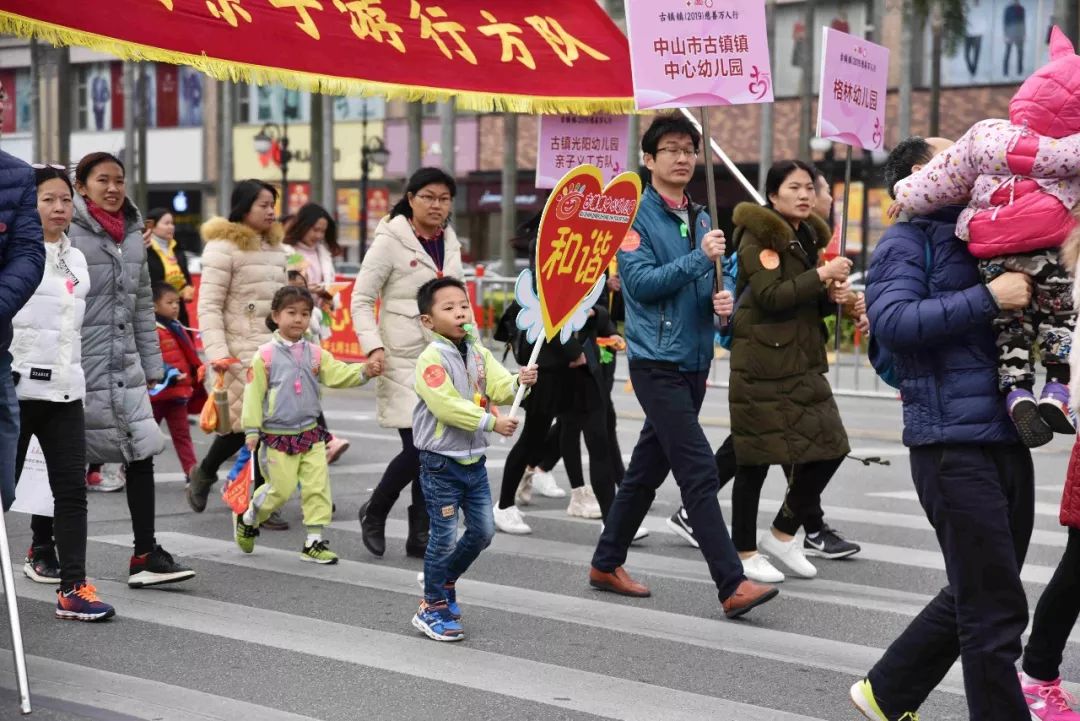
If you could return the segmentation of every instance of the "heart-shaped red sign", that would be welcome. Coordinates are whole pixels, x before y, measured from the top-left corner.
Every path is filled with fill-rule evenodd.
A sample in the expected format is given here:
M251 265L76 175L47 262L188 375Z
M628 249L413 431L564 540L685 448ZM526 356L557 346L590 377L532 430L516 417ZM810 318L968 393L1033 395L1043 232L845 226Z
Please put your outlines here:
M558 183L547 200L538 231L536 267L536 278L547 340L553 339L607 269L635 218L640 201L641 183L638 173L626 172L617 176L604 188L601 170L595 166L586 164L570 170Z

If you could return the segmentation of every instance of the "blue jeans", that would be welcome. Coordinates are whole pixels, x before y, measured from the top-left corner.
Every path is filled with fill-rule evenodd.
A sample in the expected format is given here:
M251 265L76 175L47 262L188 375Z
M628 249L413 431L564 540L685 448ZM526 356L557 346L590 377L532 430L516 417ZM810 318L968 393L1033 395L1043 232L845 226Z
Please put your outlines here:
M486 459L467 465L437 453L420 451L420 478L430 520L430 535L424 561L425 586L423 591L428 604L445 601L445 584L455 582L491 542L495 534L492 500L486 468ZM466 531L456 543L459 510L464 513Z
M20 410L11 370L12 357L8 351L0 351L0 495L4 511L8 510L15 498L15 468L20 429Z

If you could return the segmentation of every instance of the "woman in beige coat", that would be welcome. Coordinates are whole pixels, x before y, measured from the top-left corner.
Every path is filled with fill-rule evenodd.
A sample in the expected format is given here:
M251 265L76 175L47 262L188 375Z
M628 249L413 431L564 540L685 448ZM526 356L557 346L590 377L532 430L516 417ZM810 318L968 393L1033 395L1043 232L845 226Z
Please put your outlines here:
M448 222L457 186L453 178L439 168L420 168L409 180L404 196L378 226L353 290L351 313L361 347L371 360L382 358L385 370L377 386L377 418L381 426L398 429L404 450L390 462L372 497L359 509L363 543L377 557L385 554L385 519L402 490L412 482L412 505L408 508L409 533L406 542L407 555L423 558L427 545L428 519L419 480L419 456L412 439L412 415L418 399L413 390L416 360L431 339L418 321L417 290L426 282L440 276L463 277L460 243ZM381 302L378 322L375 315L376 299Z
M246 180L236 186L231 197L232 208L228 219L218 217L207 221L201 229L205 245L202 257L202 276L198 301L198 317L206 356L212 365L221 366L226 359L234 358L240 360L225 370L231 432L216 436L206 456L190 473L187 496L193 511L201 512L205 509L209 492L220 466L244 446L244 434L241 422L242 401L247 370L259 346L269 341L272 334L265 323L274 293L286 283L286 252L282 246L283 230L275 220L276 188L257 180Z

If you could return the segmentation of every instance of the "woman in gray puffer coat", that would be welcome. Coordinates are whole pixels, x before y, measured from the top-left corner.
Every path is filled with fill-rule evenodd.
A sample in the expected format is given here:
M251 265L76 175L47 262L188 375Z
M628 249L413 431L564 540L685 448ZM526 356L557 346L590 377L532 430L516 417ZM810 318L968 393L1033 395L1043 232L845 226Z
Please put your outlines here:
M164 450L164 439L153 417L147 389L163 378L163 364L157 337L140 213L125 195L125 174L121 161L107 152L89 154L80 161L75 172L75 212L69 235L72 245L86 257L90 282L82 331L82 363L86 379L85 405L87 460L90 464L124 463L127 480L126 489L134 536L134 552L129 565L129 587L140 587L184 580L194 577L194 572L176 563L156 542L153 456Z

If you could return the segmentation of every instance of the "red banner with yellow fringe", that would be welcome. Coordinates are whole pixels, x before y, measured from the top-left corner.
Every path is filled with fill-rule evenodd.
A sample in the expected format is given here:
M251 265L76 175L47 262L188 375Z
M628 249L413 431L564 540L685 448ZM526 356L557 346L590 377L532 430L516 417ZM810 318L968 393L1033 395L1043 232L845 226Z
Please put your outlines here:
M84 0L77 2L43 2L39 0L0 0L0 33L37 38L56 45L80 45L131 60L147 60L192 66L215 78L258 83L276 83L292 88L342 95L374 95L431 102L454 98L463 110L535 113L622 113L634 110L627 40L594 0L549 0L526 2L498 0Z

